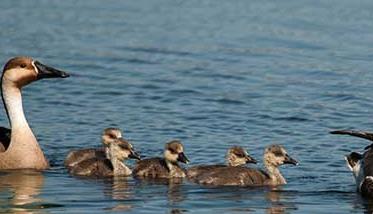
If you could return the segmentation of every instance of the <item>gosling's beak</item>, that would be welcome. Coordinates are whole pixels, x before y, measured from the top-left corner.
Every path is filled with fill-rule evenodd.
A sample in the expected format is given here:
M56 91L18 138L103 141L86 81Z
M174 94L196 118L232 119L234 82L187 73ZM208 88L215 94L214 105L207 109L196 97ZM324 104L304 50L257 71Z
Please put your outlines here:
M35 65L38 71L37 76L38 79L49 78L66 78L70 76L69 74L63 71L59 70L56 69L43 64L37 61L34 61L34 65Z
M134 159L141 160L141 158L139 154L135 151L131 149L131 152L129 156L127 157Z
M299 164L298 161L292 158L287 154L286 154L284 162L284 164L291 164L295 165L295 166Z
M257 163L256 159L255 159L249 155L247 155L246 158L246 163L251 163L256 164Z
M178 154L178 156L177 160L186 164L190 162L189 161L188 159L183 152L182 152Z

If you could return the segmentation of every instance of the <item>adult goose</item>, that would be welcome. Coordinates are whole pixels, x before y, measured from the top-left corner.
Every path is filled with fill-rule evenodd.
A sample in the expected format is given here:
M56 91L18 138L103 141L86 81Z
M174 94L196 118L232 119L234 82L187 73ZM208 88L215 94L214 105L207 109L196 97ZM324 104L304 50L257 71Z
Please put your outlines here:
M284 148L280 145L271 145L266 148L264 152L264 160L265 170L258 169L239 166L233 167L229 166L218 169L210 173L205 173L199 176L195 180L195 182L201 184L205 185L224 186L273 186L285 184L287 183L285 179L279 171L278 167L284 164L290 164L297 165L298 163L297 161L289 156Z
M48 162L43 153L34 134L29 126L24 114L23 108L21 91L23 87L35 81L46 78L65 78L69 76L67 73L45 65L29 57L16 57L9 60L4 67L1 79L1 95L10 125L10 129L2 127L0 129L0 169L36 169L40 170L48 168L49 166Z
M356 152L352 152L345 156L348 168L351 170L355 178L357 191L361 193L364 197L368 197L373 198L373 144L365 147L364 150L365 150L363 154ZM363 138L368 140L373 141L373 133L361 131L347 130L337 130L329 133L333 134L348 135Z

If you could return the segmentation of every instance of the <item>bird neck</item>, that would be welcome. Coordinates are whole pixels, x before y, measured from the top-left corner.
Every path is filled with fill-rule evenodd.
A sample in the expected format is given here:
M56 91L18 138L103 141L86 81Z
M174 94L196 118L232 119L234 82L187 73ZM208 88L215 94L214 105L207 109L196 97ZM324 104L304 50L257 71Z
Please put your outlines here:
M115 145L113 144L109 144L111 145L107 148L106 149L106 155L107 157L110 161L113 167L113 174L116 175L121 175L128 176L128 175L132 174L132 170L127 167L124 163L122 159L117 157L118 151L118 147Z
M32 142L37 143L37 141L28 123L24 114L23 107L21 91L19 87L12 82L2 79L2 97L4 105L9 121L11 129L11 139L12 143L17 139L28 143Z
M278 166L274 165L267 161L264 161L265 166L268 173L270 177L271 181L270 183L274 185L277 185L286 184L286 180L285 179L282 175L279 169L278 170Z
M127 176L131 174L132 174L132 170L124 164L125 163L117 158L113 158L109 160L111 161L113 168L113 174L116 175L122 175Z

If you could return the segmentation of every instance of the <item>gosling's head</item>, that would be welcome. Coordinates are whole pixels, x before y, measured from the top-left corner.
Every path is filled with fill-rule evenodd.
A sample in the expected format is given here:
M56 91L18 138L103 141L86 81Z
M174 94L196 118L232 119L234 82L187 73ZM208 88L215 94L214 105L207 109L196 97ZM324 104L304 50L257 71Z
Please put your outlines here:
M237 166L244 165L248 163L252 163L256 164L257 162L254 158L249 155L245 149L239 146L232 146L228 151L226 156L227 162L229 166Z
M120 129L116 128L106 128L103 133L102 136L102 142L104 146L108 146L112 143L116 141L118 139L122 138L122 133Z
M298 165L298 161L297 161L288 155L286 150L280 145L271 145L266 148L264 154L264 160L266 165L277 167L284 164L289 164Z
M363 155L355 152L351 152L350 154L345 156L345 161L346 159L347 166L352 172L355 177L356 178L357 178L360 172L361 166L360 167L361 161L361 160L363 157Z
M173 140L168 143L166 143L165 147L164 156L166 160L172 163L176 163L179 161L184 163L188 163L189 161L188 159L185 155L183 151L183 146L180 141L176 140Z
M129 142L122 138L118 138L120 139L116 139L113 143L111 143L109 147L110 149L110 158L115 158L121 161L131 158L132 159L136 159L140 160L140 155L134 150L133 146Z
M69 74L63 71L61 71L43 64L29 57L19 56L21 57L16 57L9 60L5 65L3 71L3 75L2 77L3 83L12 84L17 87L20 88L34 81L45 78L64 78L69 77Z

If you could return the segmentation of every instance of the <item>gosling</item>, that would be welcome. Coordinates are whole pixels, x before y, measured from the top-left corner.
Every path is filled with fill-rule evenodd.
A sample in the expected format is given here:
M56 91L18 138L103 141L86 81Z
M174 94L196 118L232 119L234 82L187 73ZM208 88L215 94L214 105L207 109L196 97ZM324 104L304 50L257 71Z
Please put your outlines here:
M278 145L271 145L266 148L264 152L264 163L266 170L254 169L241 166L237 166L235 167L229 166L218 169L210 173L205 173L197 178L195 182L203 185L226 186L271 186L282 185L287 183L285 179L279 171L278 167L284 164L289 164L298 165L297 161L289 156L286 151L282 146Z
M128 176L132 174L132 170L123 163L124 160L131 158L140 160L140 157L137 152L135 152L131 144L127 141L121 138L119 138L109 144L107 149L106 158L95 157L81 161L68 170L72 175L83 176L108 177L117 176Z
M164 153L164 158L160 158L156 157L156 158L145 159L137 162L136 166L134 168L133 173L135 177L152 178L182 178L186 176L185 170L177 164L178 162L182 162L187 164L189 161L185 155L183 146L179 140L174 140L166 143Z
M70 151L66 158L65 159L64 164L66 168L70 169L82 161L94 158L106 158L109 150L109 145L117 140L117 139L122 138L122 133L120 129L116 128L106 128L103 133L102 136L102 143L103 147L99 148L89 148L77 150Z
M238 166L242 166L248 163L252 163L256 164L257 162L254 158L250 156L244 148L239 146L234 146L230 148L229 148L226 155L226 164L228 165L219 164L221 165L201 165L192 167L188 169L187 170L187 175L188 179L193 180L197 177L207 172L211 173L212 172L218 169L228 166L234 167Z

